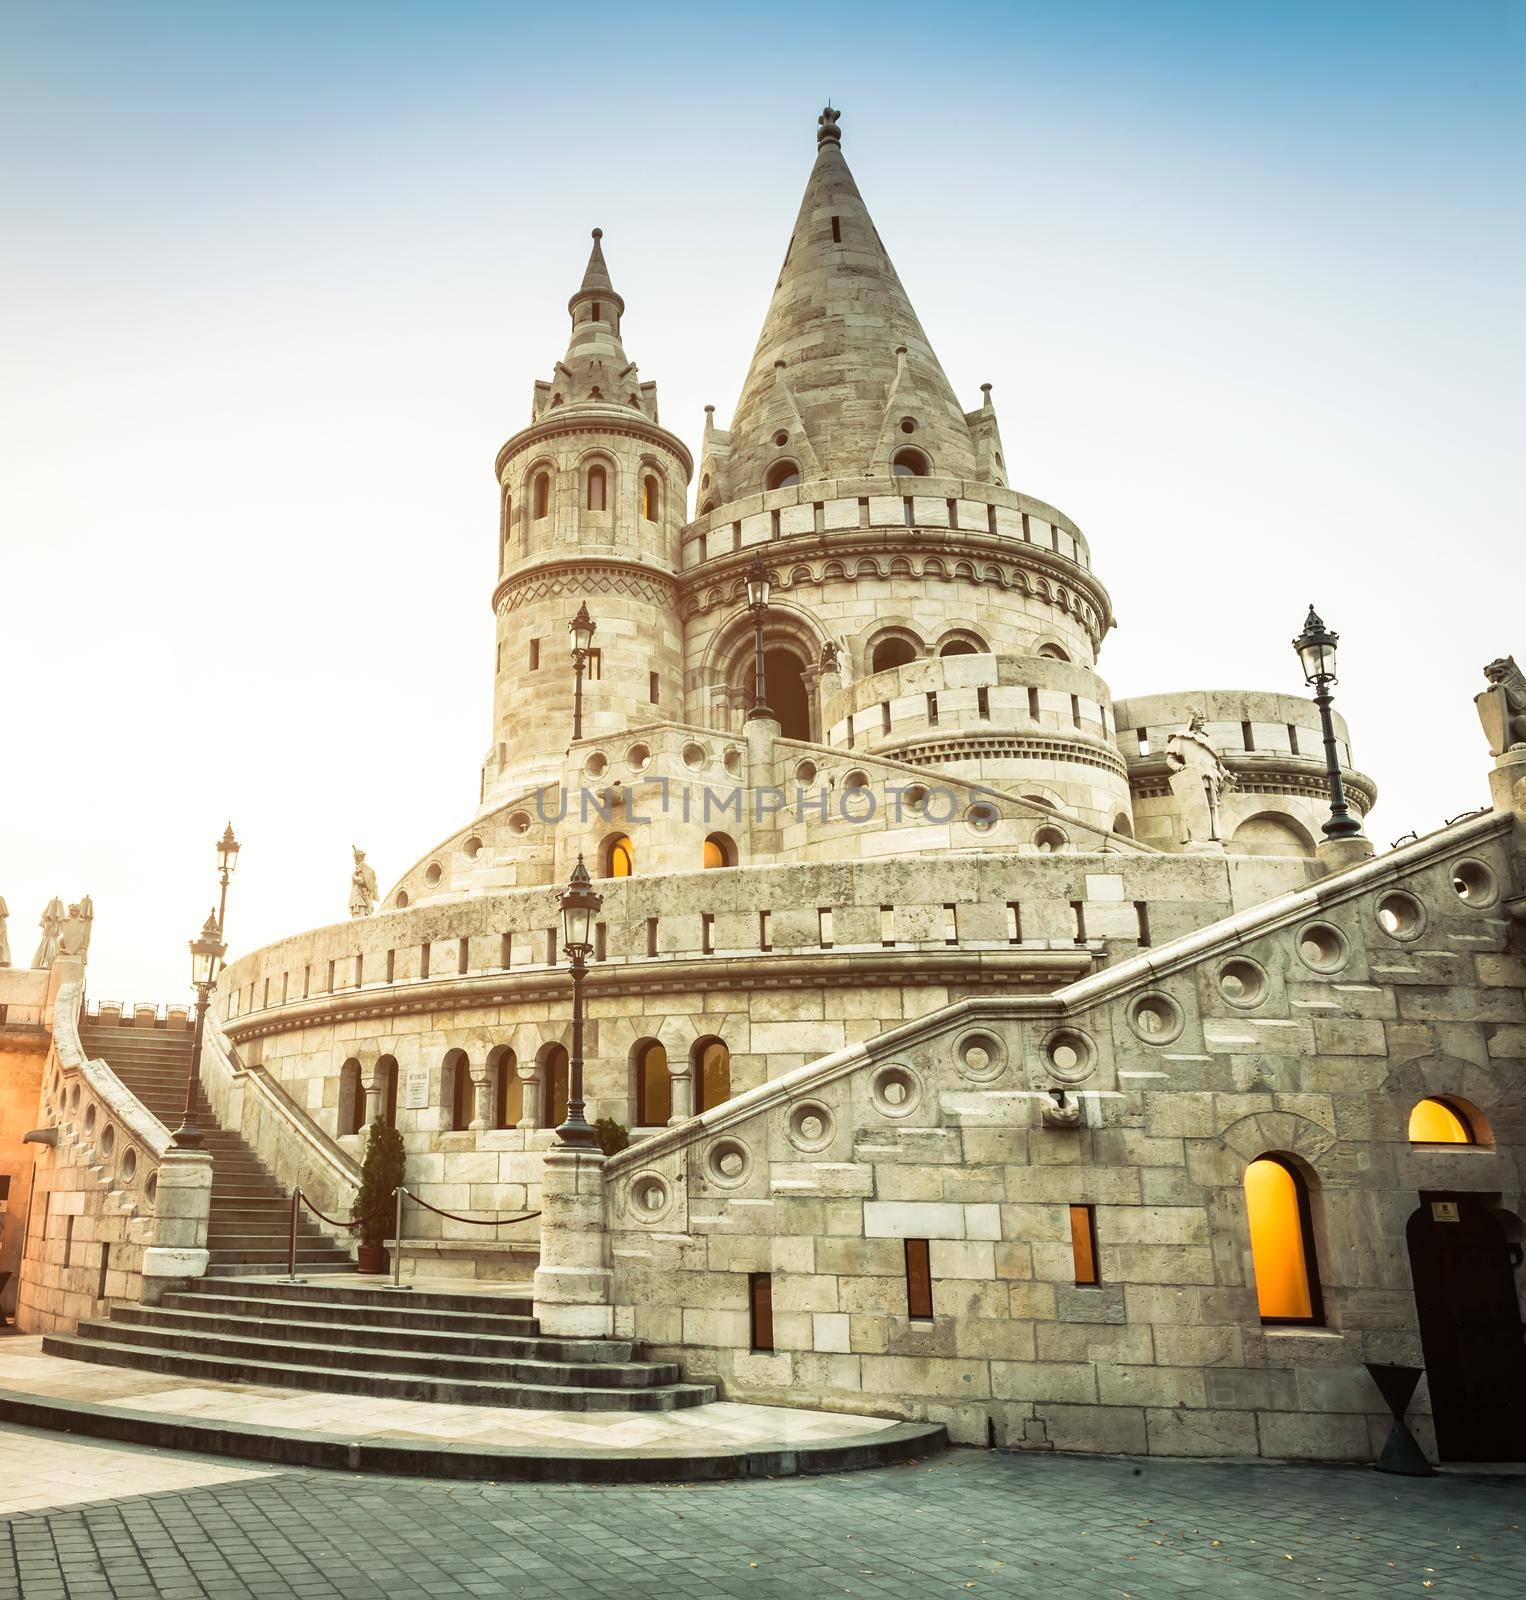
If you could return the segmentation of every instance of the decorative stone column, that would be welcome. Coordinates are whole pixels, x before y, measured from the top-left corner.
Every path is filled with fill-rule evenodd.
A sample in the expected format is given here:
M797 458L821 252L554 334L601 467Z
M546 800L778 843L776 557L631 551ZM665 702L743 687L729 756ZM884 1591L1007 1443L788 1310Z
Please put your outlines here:
M693 1078L694 1074L692 1063L687 1061L676 1063L670 1062L670 1075L671 1079L670 1096L671 1113L667 1126L678 1126L691 1119L694 1114Z
M539 1127L540 1083L538 1066L535 1059L517 1063L516 1071L522 1087L522 1116L516 1125L520 1130L533 1131Z
M385 1089L385 1084L380 1069L380 1058L378 1057L370 1064L369 1068L363 1068L363 1087L365 1099L365 1113L363 1126L369 1128L382 1112Z
M472 1065L469 1070L473 1086L474 1102L474 1115L469 1124L471 1132L484 1131L492 1126L492 1084L489 1065L485 1061L480 1065ZM456 1070L462 1070L459 1064Z
M170 1147L159 1161L150 1244L143 1251L144 1301L154 1305L165 1291L186 1280L204 1276L209 1259L207 1240L214 1160L206 1150Z
M534 1313L543 1336L607 1338L613 1334L612 1277L603 1177L606 1158L598 1151L557 1147L546 1152L542 1171L540 1261L533 1280Z

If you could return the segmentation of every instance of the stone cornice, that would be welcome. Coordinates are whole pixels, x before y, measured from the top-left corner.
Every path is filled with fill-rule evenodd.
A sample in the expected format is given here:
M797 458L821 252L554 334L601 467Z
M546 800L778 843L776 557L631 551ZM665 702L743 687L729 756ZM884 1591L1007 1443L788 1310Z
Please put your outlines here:
M723 604L731 603L729 591L738 582L744 582L747 569L760 555L776 570L780 592L789 592L788 569L799 562L854 559L871 554L916 561L920 557L974 558L1042 576L1086 597L1097 618L1097 645L1115 623L1109 593L1091 571L1059 553L1007 537L963 529L883 526L790 534L779 539L723 553L685 571L679 581L680 600L686 617L713 609L704 594L719 585L727 594ZM947 582L962 581L949 575Z
M495 457L495 476L501 483L505 465L512 456L534 444L565 436L614 435L635 438L662 448L677 458L684 470L686 486L693 473L693 457L680 439L633 409L614 406L589 407L572 410L559 409L544 415L508 439Z
M670 570L638 556L627 557L610 553L582 556L559 554L518 569L501 579L493 592L492 607L495 614L506 607L517 592L541 582L551 585L558 579L575 576L582 582L604 573L607 587L633 586L642 582L656 585L666 590L665 603L672 603L678 591L678 580Z
M586 987L591 1000L637 996L657 1004L667 992L686 994L742 988L749 990L940 985L946 983L1052 986L1073 981L1091 970L1097 951L1084 946L957 949L840 950L604 962L590 965ZM493 972L351 989L262 1009L219 1022L222 1033L235 1044L304 1029L407 1015L546 1001L565 1003L570 999L570 974L560 965L517 972Z
M1219 752L1221 759L1237 781L1237 792L1248 794L1288 795L1317 800L1328 800L1328 775L1323 759L1280 752ZM1170 794L1170 770L1163 754L1128 762L1130 790L1137 797L1158 797ZM1342 783L1358 802L1364 814L1372 809L1378 793L1376 780L1356 769L1341 767Z

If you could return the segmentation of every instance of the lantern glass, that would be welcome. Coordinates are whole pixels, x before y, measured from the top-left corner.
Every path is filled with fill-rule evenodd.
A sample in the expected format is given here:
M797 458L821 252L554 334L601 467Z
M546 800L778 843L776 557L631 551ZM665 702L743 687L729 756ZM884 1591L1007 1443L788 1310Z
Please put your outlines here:
M596 625L588 612L585 602L569 625L573 651L585 653L591 649L591 642L596 629Z
M747 586L749 604L754 607L766 607L769 603L771 591L771 580L766 570L755 569L748 575Z
M1336 652L1334 643L1319 639L1301 644L1298 651L1303 665L1306 681L1312 684L1324 680L1334 680L1336 673Z
M199 988L212 983L218 963L225 952L226 947L217 936L215 920L210 916L199 937L191 941L189 945L192 961L192 985Z
M219 869L231 876L236 869L238 854L241 847L234 834L230 823L218 843L217 848Z
M585 946L590 943L590 931L592 916L592 909L581 896L569 896L564 898L562 909L564 944L570 948Z

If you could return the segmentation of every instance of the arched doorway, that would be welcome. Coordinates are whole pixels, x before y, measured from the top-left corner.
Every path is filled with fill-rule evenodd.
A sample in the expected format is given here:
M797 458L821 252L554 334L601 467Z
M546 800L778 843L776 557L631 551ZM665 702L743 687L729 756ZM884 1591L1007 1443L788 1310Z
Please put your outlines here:
M569 1098L569 1061L567 1049L559 1044L546 1046L540 1057L541 1096L541 1124L545 1127L558 1128L566 1118Z
M782 737L806 741L811 739L811 726L809 696L800 659L792 650L781 648L765 649L764 664L767 702L779 724Z
M1513 1278L1521 1263L1521 1248L1509 1242L1499 1214L1488 1208L1482 1195L1422 1193L1420 1208L1409 1218L1406 1233L1438 1452L1443 1461L1526 1461L1526 1348Z

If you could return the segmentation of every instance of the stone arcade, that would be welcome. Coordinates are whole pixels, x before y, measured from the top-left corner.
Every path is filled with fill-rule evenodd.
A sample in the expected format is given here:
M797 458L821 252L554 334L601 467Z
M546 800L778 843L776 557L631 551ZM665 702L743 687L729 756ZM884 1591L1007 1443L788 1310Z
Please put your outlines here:
M854 182L832 109L819 118L816 159L729 430L707 413L697 470L624 348L626 311L596 231L564 355L534 387L530 419L498 452L495 708L477 807L359 914L238 957L223 972L201 1074L211 1112L280 1180L332 1212L348 1203L366 1121L382 1114L404 1134L410 1188L444 1209L483 1215L541 1209L548 1215L486 1245L481 1230L420 1213L409 1266L463 1280L536 1278L542 1333L622 1338L730 1397L944 1422L953 1439L1035 1449L1372 1459L1390 1424L1365 1362L1427 1366L1412 1425L1432 1457L1518 1457L1526 1431L1519 1313L1526 752L1497 739L1492 807L1383 855L1362 839L1316 844L1329 807L1318 711L1302 696L1209 688L1115 700L1097 665L1114 613L1080 528L1015 484L989 384L967 411L945 376ZM206 1236L205 1178L141 1106L116 1118L133 1173L79 1119L122 1087L59 1015L42 1095L60 1143L37 1154L38 1187L123 1230L121 1282L59 1255L58 1209L29 1242L22 1326L66 1330L106 1293L151 1299ZM631 1128L631 1146L610 1159L546 1164L566 1102L570 1010L556 898L581 854L603 893L588 985L588 1111ZM761 639L768 716L756 716L748 572L761 557L772 583ZM568 623L585 602L595 624L575 741ZM1357 816L1375 797L1336 719L1342 778Z

